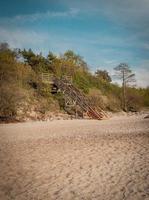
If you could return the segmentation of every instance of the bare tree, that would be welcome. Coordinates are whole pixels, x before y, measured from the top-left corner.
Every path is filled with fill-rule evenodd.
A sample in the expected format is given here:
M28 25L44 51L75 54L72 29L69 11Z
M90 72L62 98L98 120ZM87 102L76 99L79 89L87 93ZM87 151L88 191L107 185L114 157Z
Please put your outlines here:
M135 75L130 68L128 64L124 63L120 63L117 67L114 68L115 72L116 72L115 75L118 79L122 80L122 107L124 111L127 111L127 105L126 101L127 103L126 98L127 98L126 93L126 87L132 83L136 82L135 81Z

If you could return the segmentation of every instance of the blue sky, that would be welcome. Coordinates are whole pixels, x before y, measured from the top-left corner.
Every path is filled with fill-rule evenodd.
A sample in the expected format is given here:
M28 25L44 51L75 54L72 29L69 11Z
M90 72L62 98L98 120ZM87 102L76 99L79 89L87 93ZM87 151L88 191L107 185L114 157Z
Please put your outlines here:
M38 53L42 51L45 56L49 50L57 54L63 53L69 49L73 50L85 58L90 67L91 71L95 71L97 69L107 69L112 75L113 71L113 68L121 62L127 62L136 73L137 82L138 86L145 86L149 85L149 5L149 0L98 0L50 0L28 0L24 1L20 0L6 0L1 2L0 11L0 42L8 42L12 48L31 48Z

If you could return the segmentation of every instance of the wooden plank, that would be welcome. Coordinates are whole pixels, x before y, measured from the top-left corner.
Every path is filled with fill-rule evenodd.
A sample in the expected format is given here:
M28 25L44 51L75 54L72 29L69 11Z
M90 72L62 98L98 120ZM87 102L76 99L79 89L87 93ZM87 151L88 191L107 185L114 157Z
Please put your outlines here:
M57 87L61 89L62 92L63 90L65 94L69 96L72 100L76 101L76 104L79 105L82 110L88 113L89 117L93 117L91 118L96 119L100 120L101 119L106 118L108 117L106 113L100 108L96 109L91 106L91 103L84 94L80 92L80 90L73 85L65 79L60 80L62 79L55 78L54 82L57 86Z
M42 73L42 81L48 83L52 83L56 85L65 95L66 100L66 104L71 104L71 102L80 106L80 107L84 112L88 113L88 116L94 118L92 119L97 119L99 120L104 118L108 118L108 116L100 107L96 108L94 108L90 105L92 104L88 98L77 88L68 80L68 77L64 77L61 79L55 77L54 79L50 74L46 73Z

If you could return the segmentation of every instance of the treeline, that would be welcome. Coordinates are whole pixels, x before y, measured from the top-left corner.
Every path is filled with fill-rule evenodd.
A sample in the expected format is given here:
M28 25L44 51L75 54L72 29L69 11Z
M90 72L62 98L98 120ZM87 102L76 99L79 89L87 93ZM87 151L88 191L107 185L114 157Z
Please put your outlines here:
M7 43L1 43L0 46L0 117L17 116L21 116L28 115L32 112L40 113L44 114L49 111L60 110L64 111L65 107L63 94L59 93L52 95L51 93L51 89L48 84L41 82L41 74L45 72L60 78L64 76L71 76L73 84L81 90L92 100L93 104L101 107L106 110L113 111L118 111L122 110L122 87L112 83L112 79L106 70L98 70L93 74L91 73L87 64L82 57L69 50L59 56L54 55L51 51L46 57L41 54L43 53L38 54L30 50L10 49ZM126 89L126 99L127 111L136 111L142 108L149 106L149 88L138 88L127 86Z

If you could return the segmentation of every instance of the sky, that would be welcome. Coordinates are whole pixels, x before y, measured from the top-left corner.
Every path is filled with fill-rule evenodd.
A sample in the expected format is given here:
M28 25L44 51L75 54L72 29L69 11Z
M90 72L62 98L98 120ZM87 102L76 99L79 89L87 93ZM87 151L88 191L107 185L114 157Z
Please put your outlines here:
M11 48L30 48L38 53L42 52L46 56L50 50L57 55L64 53L68 49L75 51L77 54L81 55L88 64L91 71L93 72L99 69L106 69L112 76L113 72L113 68L122 62L128 63L133 71L136 75L137 85L143 87L149 86L149 0L70 0L6 0L1 2L0 9L0 42L8 42Z

